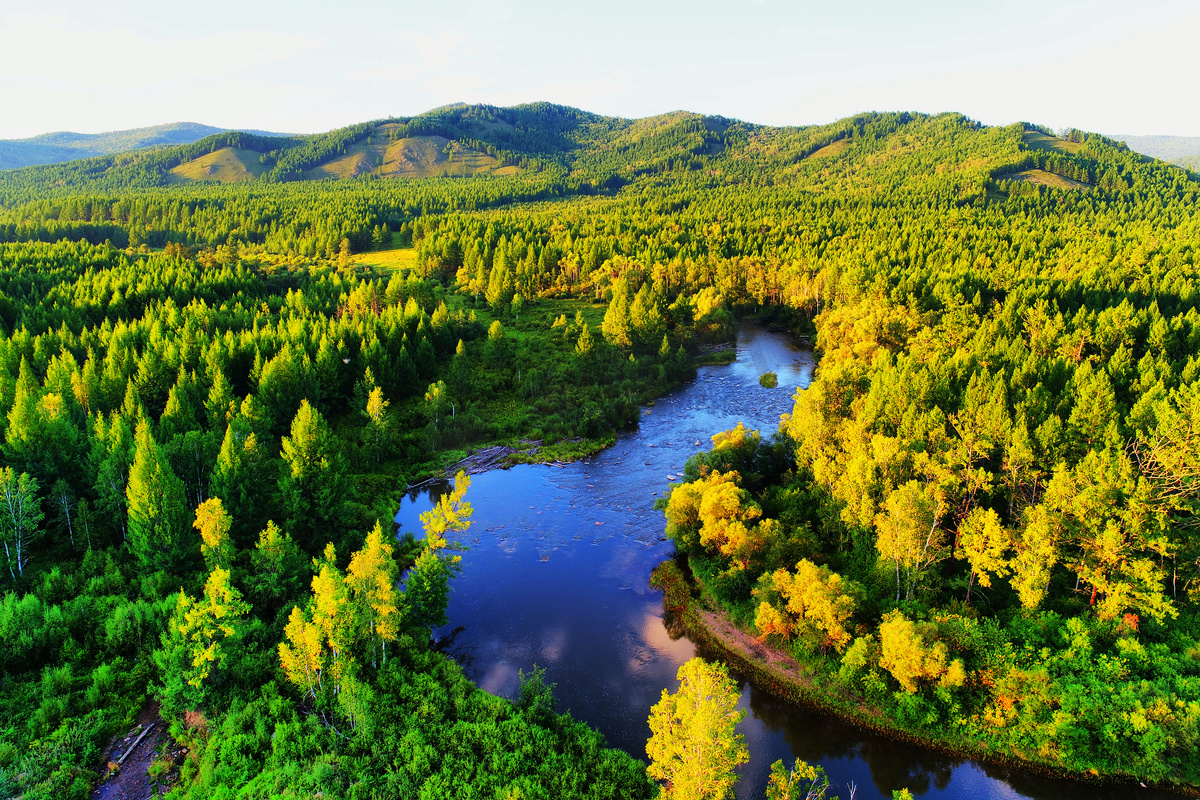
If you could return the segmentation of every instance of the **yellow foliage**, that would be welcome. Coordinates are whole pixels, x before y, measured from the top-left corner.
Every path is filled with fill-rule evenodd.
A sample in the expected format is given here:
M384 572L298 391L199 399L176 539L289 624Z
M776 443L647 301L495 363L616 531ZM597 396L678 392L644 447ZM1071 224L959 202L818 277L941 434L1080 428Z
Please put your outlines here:
M461 469L455 477L453 490L439 498L436 506L420 516L429 546L436 551L447 545L446 534L451 531L463 531L469 528L474 507L463 499L471 483L470 478Z
M739 422L735 428L717 433L711 437L714 452L724 449L740 449L747 441L756 442L761 438L758 431L747 430L742 422Z
M395 587L397 569L392 557L392 546L384 542L382 528L377 522L361 549L352 556L348 569L346 583L354 597L355 602L367 619L368 635L373 639L371 647L396 640L399 629L398 597Z
M268 563L279 564L290 549L288 546L290 537L277 526L271 519L264 530L260 532L256 546L256 550L265 557Z
M308 694L315 700L323 684L324 664L324 644L320 628L306 617L299 607L294 607L284 631L286 641L279 644L279 653L282 666L289 680Z
M950 661L947 646L933 638L933 626L928 624L918 626L897 610L885 615L879 629L881 649L880 666L889 671L905 691L912 693L918 690L920 680L938 681L941 686L953 687L962 685L966 676L961 660Z
M783 600L784 608L778 609L765 602L760 605L756 622L762 635L774 632L790 635L802 626L812 626L823 638L822 647L833 647L841 652L853 638L845 626L857 608L858 586L838 574L804 559L799 562L794 575L781 568L770 576L770 589ZM760 616L764 623L779 630L766 631L759 623Z
M759 605L756 613L754 625L759 632L761 638L773 635L788 637L792 634L792 624L778 608L763 600Z
M232 546L229 536L232 523L231 518L224 508L221 498L213 497L200 504L196 509L193 527L199 530L202 539L201 549L206 561L218 565L227 566L232 557Z
M221 642L235 635L238 622L251 610L236 588L231 586L229 570L216 567L210 574L206 582L204 596L195 601L181 590L173 621L179 633L188 644L192 668L186 672L188 684L198 687L211 675L212 669L223 661Z
M737 568L744 569L770 536L778 535L777 522L765 519L760 525L752 527L748 524L761 516L761 509L746 491L738 487L736 482L740 477L736 471L722 473L715 470L696 481L676 486L668 501L666 512L670 535L689 535L698 532L700 544L708 549L717 551L730 558Z

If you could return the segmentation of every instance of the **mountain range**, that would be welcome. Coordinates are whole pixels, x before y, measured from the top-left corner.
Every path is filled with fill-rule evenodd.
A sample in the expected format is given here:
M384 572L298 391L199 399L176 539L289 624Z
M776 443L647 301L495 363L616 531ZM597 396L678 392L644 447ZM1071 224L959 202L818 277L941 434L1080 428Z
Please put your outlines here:
M58 163L91 157L107 155L155 147L190 144L203 138L231 130L192 122L176 122L161 125L102 133L89 134L64 131L47 133L23 139L0 140L0 170L36 165ZM288 135L261 131L247 131L261 136L280 137Z

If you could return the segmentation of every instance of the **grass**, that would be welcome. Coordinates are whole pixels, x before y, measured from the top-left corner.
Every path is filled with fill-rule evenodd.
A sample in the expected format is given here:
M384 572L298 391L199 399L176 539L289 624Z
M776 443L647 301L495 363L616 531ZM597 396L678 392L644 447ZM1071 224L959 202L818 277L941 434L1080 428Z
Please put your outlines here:
M817 150L810 154L807 158L812 159L816 159L837 156L848 148L850 144L849 139L840 139Z
M698 366L717 366L730 364L736 361L736 351L733 347L700 354L693 362Z
M1022 134L1022 142L1025 148L1052 151L1070 155L1076 154L1084 147L1082 142L1072 142L1047 135L1039 131L1027 131Z
M227 183L252 180L260 176L266 169L259 159L257 152L232 148L224 148L177 166L170 171L171 183L179 183L193 181L211 181Z
M346 153L304 172L304 179L350 178L372 173L387 177L416 178L445 177L469 177L481 173L511 175L520 171L516 166L501 167L495 157L464 146L460 143L440 136L419 136L391 140L392 131L398 127L394 124L386 124L378 127L365 139L348 148Z
M1029 169L1020 172L995 176L999 179L1033 183L1059 189L1090 189L1092 185L1055 174L1041 169Z
M776 373L768 372L760 376L759 381L760 385L765 388L776 388L778 384Z
M357 266L371 269L385 273L391 273L415 268L417 259L417 249L412 247L401 247L364 253L355 257L354 261Z
M440 136L409 137L391 141L390 134L397 125L387 124L378 127L365 139L349 147L345 153L303 172L305 180L345 179L373 173L386 177L415 178L450 177L470 177L477 174L512 175L521 172L517 166L501 166L496 158ZM230 148L224 148L175 167L170 173L171 183L194 181L236 182L258 178L266 169L255 152Z

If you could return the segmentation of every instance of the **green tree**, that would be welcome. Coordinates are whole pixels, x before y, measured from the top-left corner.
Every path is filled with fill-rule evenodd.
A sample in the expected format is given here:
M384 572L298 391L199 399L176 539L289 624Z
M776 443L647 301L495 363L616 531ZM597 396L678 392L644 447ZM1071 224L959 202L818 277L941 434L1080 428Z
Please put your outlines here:
M302 544L311 550L317 546L322 534L332 530L339 521L343 500L344 472L336 438L319 412L304 399L292 422L289 435L282 438L281 451L285 470L278 483L280 500L287 515L288 526Z
M168 704L178 709L180 705L200 704L206 695L205 685L224 664L230 644L240 638L250 606L244 602L241 593L231 584L229 571L217 566L207 578L203 595L198 599L194 599L181 590L177 598L172 617L162 637L163 648L156 654L159 667L163 670Z
M723 800L731 795L736 781L736 767L749 761L749 753L743 736L734 730L746 713L737 708L738 692L724 665L709 663L697 657L683 664L678 671L679 690L672 695L664 689L660 701L652 708L650 718L651 736L647 744L647 753L652 761L647 771L652 778L666 782L665 797L683 800Z
M791 769L787 768L782 760L778 760L772 764L766 792L766 800L825 800L831 783L820 765L810 765L802 759L796 759ZM836 796L827 800L837 800Z
M151 570L169 570L180 571L188 565L191 555L199 549L187 534L187 510L183 483L175 476L161 447L153 440L147 420L139 421L135 437L135 454L126 491L129 514L129 545L142 567Z

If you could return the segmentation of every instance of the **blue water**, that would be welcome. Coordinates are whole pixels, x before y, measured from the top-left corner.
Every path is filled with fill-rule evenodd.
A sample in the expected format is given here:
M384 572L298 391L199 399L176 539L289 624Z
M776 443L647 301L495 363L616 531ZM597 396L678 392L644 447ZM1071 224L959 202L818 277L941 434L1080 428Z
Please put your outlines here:
M663 538L664 519L652 506L692 453L709 447L711 435L741 422L768 435L778 428L780 414L790 412L795 392L808 386L814 369L811 354L780 334L747 324L739 331L738 360L729 366L701 368L697 378L644 410L637 430L621 435L614 446L590 458L564 466L530 465L475 476L468 497L475 510L473 527L458 539L469 548L463 553L462 574L453 581L447 624L438 634L451 637L447 649L476 683L489 692L514 698L519 686L519 671L543 666L548 681L556 683L557 707L598 728L610 743L645 759L649 711L664 690L677 689L676 669L697 652L696 645L664 625L660 592L649 587L650 570L674 553L672 544ZM741 681L741 706L749 711L739 730L746 736L752 760L741 768L738 799L762 798L771 764L780 758L790 765L795 757L823 765L842 800L850 797L849 785L855 785L857 800L890 799L892 790L907 786L917 797L983 800L1007 798L1140 798L1175 797L1145 790L1105 790L1077 783L1057 781L941 755L865 733L808 710L785 704ZM396 517L404 529L420 532L419 514L431 506L428 491L405 500ZM762 389L757 379L766 370L778 373L778 388Z

